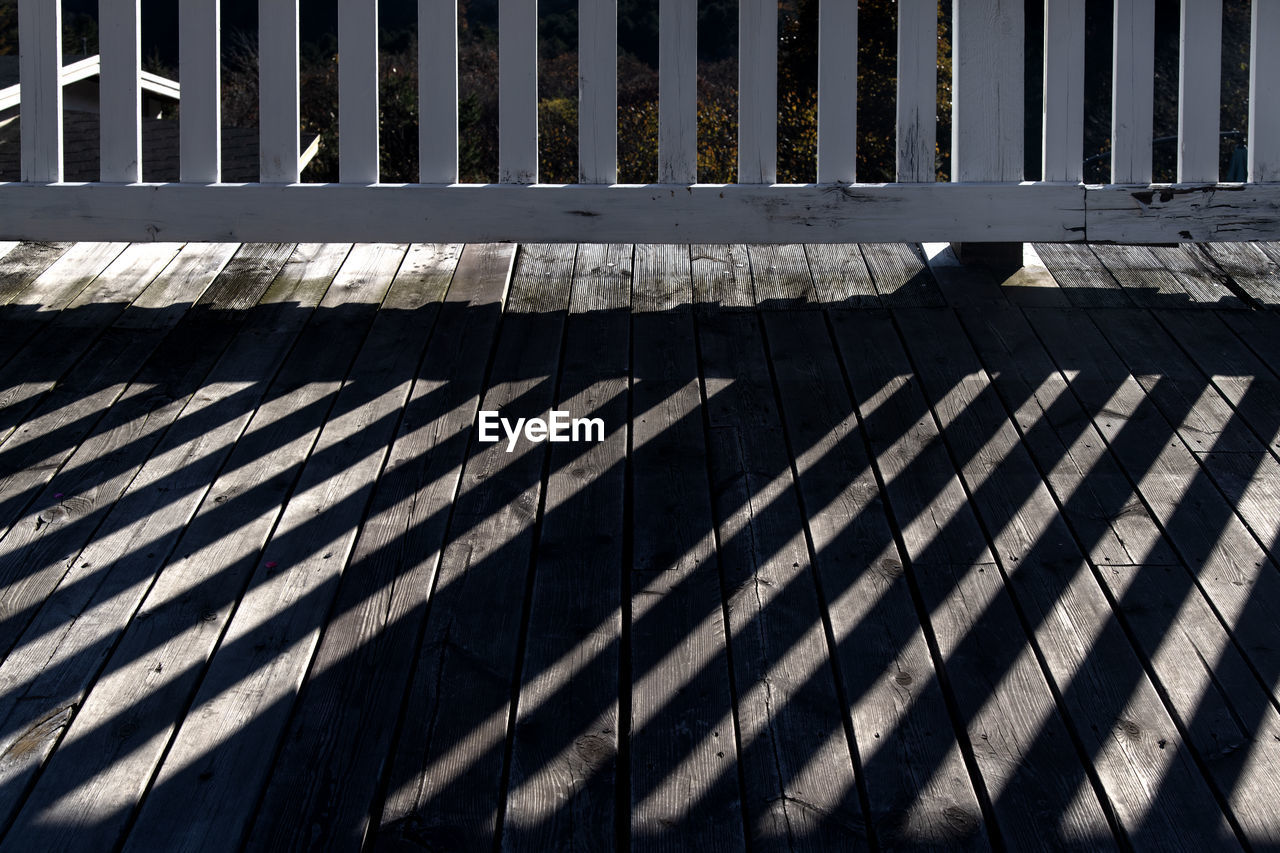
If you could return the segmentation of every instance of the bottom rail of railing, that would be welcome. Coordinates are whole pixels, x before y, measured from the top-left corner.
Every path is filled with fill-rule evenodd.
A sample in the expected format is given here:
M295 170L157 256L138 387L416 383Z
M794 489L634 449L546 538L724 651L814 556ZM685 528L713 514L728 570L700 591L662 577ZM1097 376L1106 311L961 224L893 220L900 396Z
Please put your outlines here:
M1110 242L1153 243L1280 239L1280 184L1097 186L1027 182L1018 184L957 183L820 185L582 185L118 184L52 184L0 183L0 239L145 241L149 240L270 242L459 241L707 243L878 242Z

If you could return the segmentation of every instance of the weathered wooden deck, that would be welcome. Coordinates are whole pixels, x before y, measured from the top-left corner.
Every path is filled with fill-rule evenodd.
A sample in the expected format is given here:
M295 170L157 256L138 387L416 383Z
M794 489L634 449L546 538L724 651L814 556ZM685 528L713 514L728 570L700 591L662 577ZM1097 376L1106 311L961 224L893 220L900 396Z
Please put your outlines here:
M1270 245L1158 248L1040 246L1045 264L1003 284L915 246L537 246L5 244L0 279L0 850L449 850L1066 848L1198 851L1280 847L1280 314L1280 249ZM605 419L601 444L478 444L477 409L531 417L554 407Z

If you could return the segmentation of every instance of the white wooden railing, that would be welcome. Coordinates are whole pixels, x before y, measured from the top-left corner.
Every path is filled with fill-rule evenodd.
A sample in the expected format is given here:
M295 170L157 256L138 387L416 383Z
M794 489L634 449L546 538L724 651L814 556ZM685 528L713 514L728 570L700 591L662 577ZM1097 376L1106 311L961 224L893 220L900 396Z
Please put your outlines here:
M1045 0L1043 182L1024 182L1023 0L953 0L952 183L934 183L937 17L935 0L899 0L896 184L856 183L857 9L855 0L825 0L820 7L817 184L777 185L777 17L775 0L741 0L738 184L697 185L696 0L660 0L658 185L617 185L617 15L614 0L579 0L580 70L579 140L581 184L538 185L536 0L499 0L499 184L458 184L457 4L452 0L419 0L420 182L414 185L379 184L377 21L374 0L339 0L339 102L340 184L299 184L299 0L260 0L260 184L219 183L219 0L180 0L181 183L141 184L139 0L101 0L101 183L63 184L59 2L20 0L22 183L0 183L0 239L394 240L649 241L657 242L926 241L1148 241L1280 239L1280 0L1253 0L1247 183L1218 184L1222 0L1182 0L1177 185L1152 185L1155 0L1114 0L1112 185L1082 184L1085 0Z

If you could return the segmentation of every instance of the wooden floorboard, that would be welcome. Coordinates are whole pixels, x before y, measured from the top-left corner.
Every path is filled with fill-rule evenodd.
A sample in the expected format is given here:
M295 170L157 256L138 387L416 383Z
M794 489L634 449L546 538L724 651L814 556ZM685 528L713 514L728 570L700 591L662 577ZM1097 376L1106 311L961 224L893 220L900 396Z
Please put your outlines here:
M0 850L559 849L1269 849L1280 844L1280 409L1280 322L1274 312L1275 245L1035 247L1042 264L1007 277L956 262L945 245L0 244ZM540 418L553 408L601 421L604 441L480 440L478 414Z
M955 702L968 734L968 744L1000 836L1015 848L1045 843L1047 832L1056 844L1104 847L1112 843L1110 821L1090 782L1087 767L1074 748L1045 676L1026 642L1019 619L983 533L918 385L907 379L912 373L891 317L878 311L834 314L836 339L886 488L886 496L899 524L911 566L909 571L920 593ZM1036 767L1034 784L1026 777Z
M527 590L541 504L546 445L532 443L521 435L509 453L507 440L482 445L473 438L437 576L403 726L391 762L390 794L382 811L377 844L389 848L400 842L447 849L481 849L493 846L499 825L513 692L518 670ZM517 262L481 408L510 418L543 416L554 402L565 316L569 306L574 246L544 247L535 263Z
M271 378L324 293L346 250L342 247L299 247L276 281L257 281L248 289L261 295L261 302L243 321L243 329L210 373L196 401L189 403L102 525L105 532L82 550L23 636L17 649L0 665L0 682L6 690L0 708L4 737L0 749L11 755L15 742L29 744L22 761L5 767L6 791L21 789L22 774L32 775L57 742L57 737L79 705L174 549L212 485L234 445L266 395Z

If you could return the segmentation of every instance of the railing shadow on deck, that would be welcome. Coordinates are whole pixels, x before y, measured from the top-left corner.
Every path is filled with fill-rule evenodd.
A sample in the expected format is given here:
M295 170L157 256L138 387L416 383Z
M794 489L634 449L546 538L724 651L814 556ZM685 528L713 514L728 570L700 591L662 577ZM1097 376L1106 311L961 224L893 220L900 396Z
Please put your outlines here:
M1087 338L1099 314L1054 308L995 311L1032 349L1013 351L974 401L948 413L941 440L954 467L966 470L993 436L975 410L1023 411L1035 390L1065 373L1071 381L1037 420L1018 419L1020 449L1068 446L1107 414L1127 422L1106 435L1112 451L1059 503L1071 543L1040 530L1016 567L992 543L1065 455L996 463L967 489L984 536L966 540L964 513L934 519L935 531L904 550L903 532L925 520L908 512L894 485L931 497L948 489L955 471L907 458L886 478L882 454L911 448L910 429L971 377L972 351L909 374L872 374L838 338L839 318L857 314L898 330L905 314L955 325L952 309L869 310L838 304L717 313L713 306L659 313L509 313L446 302L385 324L438 330L497 327L497 338L539 346L631 336L619 379L633 383L625 399L599 398L595 411L631 413L605 426L630 449L600 469L585 461L596 445L477 446L474 427L438 437L427 458L403 458L262 545L255 542L167 600L142 599L161 576L302 495L297 463L242 493L206 495L196 517L124 545L111 565L78 565L81 550L208 486L172 475L99 505L93 492L156 451L198 440L182 417L157 435L140 428L127 442L0 497L0 582L5 590L0 645L14 678L0 680L0 806L6 849L41 849L68 838L57 808L107 776L145 786L78 816L73 836L81 844L190 838L210 846L471 849L545 846L556 831L608 845L802 846L831 840L889 848L1003 845L1034 829L1053 847L1103 844L1063 828L1081 800L1097 799L1109 827L1140 848L1166 836L1161 817L1191 797L1157 772L1144 820L1121 816L1095 766L1114 735L1091 733L1080 707L1124 730L1127 702L1156 670L1160 620L1206 594L1223 624L1205 631L1231 640L1217 660L1205 660L1207 691L1193 715L1160 692L1178 722L1177 758L1200 769L1236 833L1251 834L1235 810L1259 721L1275 712L1280 657L1262 641L1274 636L1275 530L1254 527L1259 591L1232 615L1198 574L1212 560L1280 432L1272 375L1257 377L1222 429L1192 451L1248 447L1231 480L1195 468L1148 562L1141 560L1080 658L1080 678L1046 677L1065 719L1050 715L1001 780L981 779L954 803L922 796L958 742L969 773L983 767L973 725L993 698L955 680L978 670L997 686L1032 645L1041 672L1049 669L1038 645L1054 600L1112 568L1085 560L1123 514L1150 512L1134 495L1211 382L1202 375L1157 376L1128 416L1105 408L1134 378L1044 354L1039 324L1077 324ZM240 385L197 420L204 433L296 390L303 381L335 387L273 425L270 446L247 433L217 470L260 464L276 448L418 384L412 400L309 455L331 482L360 460L352 448L377 449L474 401L427 357L412 371L370 372L335 396L350 363L224 377ZM305 680L243 701L252 712L184 765L152 778L174 732L201 726L201 710L245 687L290 650L308 657L317 632L321 651ZM764 407L738 425L787 446L734 472L708 469L711 386L762 381ZM892 596L906 596L923 627L930 660L878 747L847 721L848 709L876 691L921 628L893 622ZM771 329L821 329L809 345L846 378L829 405L780 412L780 344ZM520 383L502 414L528 417L587 392L591 370L540 372L533 359L492 359L484 386ZM977 610L961 635L938 640L953 582L923 572L975 570L994 547L1002 574L1039 571L1040 601L1016 583ZM142 678L152 657L207 622L218 649L136 691L137 703L101 712L87 729L80 715L88 685ZM87 397L124 382L155 384L137 417L200 391L204 378L174 367L195 345L171 335L137 376L96 375L75 391ZM32 437L17 431L0 445L0 476L9 478L118 424L95 411ZM886 494L862 503L821 548L806 520L840 497L830 471L869 454ZM270 597L290 568L272 559L336 540L355 543L357 559L286 601ZM750 333L774 366L767 376L707 375L699 348L725 329ZM853 784L810 804L798 793L807 764L831 739L843 744ZM530 600L544 566L556 566L560 591L595 585L598 593L563 603L559 630L534 637ZM746 623L730 611L785 542L803 541L807 562L761 599ZM415 512L404 508L465 457L492 457L450 502ZM369 332L368 311L318 308L310 320L355 350ZM874 572L883 595L843 630L832 630L832 606ZM4 390L60 378L21 351L0 367ZM779 660L819 626L836 660L796 670ZM5 336L34 342L47 331L40 316L6 305L0 312ZM593 518L603 506L618 522L542 546L556 518ZM797 740L781 721L831 697L827 729ZM537 799L514 816L506 803L566 768L558 799ZM134 596L125 624L84 627L115 596ZM663 357L636 359L633 348L671 331L687 337ZM248 313L263 335L300 307L261 306ZM1201 731L1235 732L1236 759L1206 752ZM546 478L569 475L576 486L554 506L546 506ZM776 681L786 701L745 712L761 685ZM932 707L952 723L944 736L912 730ZM633 425L666 409L671 421L640 444ZM497 512L510 519L504 540L473 541ZM700 491L637 489L640 477L701 485ZM799 421L808 435L834 436L823 454L795 443ZM57 631L69 637L43 667L29 662ZM1122 317L1165 336L1159 315L1131 309ZM605 578L566 575L579 557L585 567L614 562ZM996 643L1011 604L1023 632ZM687 660L676 683L659 676L673 655ZM960 314L972 347L985 318ZM188 320L206 329L226 320L194 309ZM820 571L823 562L862 566L863 575ZM712 732L724 743L722 762L705 760ZM244 603L255 592L267 603L256 624ZM1201 363L1205 373L1231 373L1236 362ZM763 718L763 729L743 735L743 720ZM368 520L388 518L399 526L387 533ZM808 609L825 625L788 617ZM1011 803L1031 807L1017 827ZM1108 672L1105 691L1084 673ZM671 534L636 547L636 535Z

